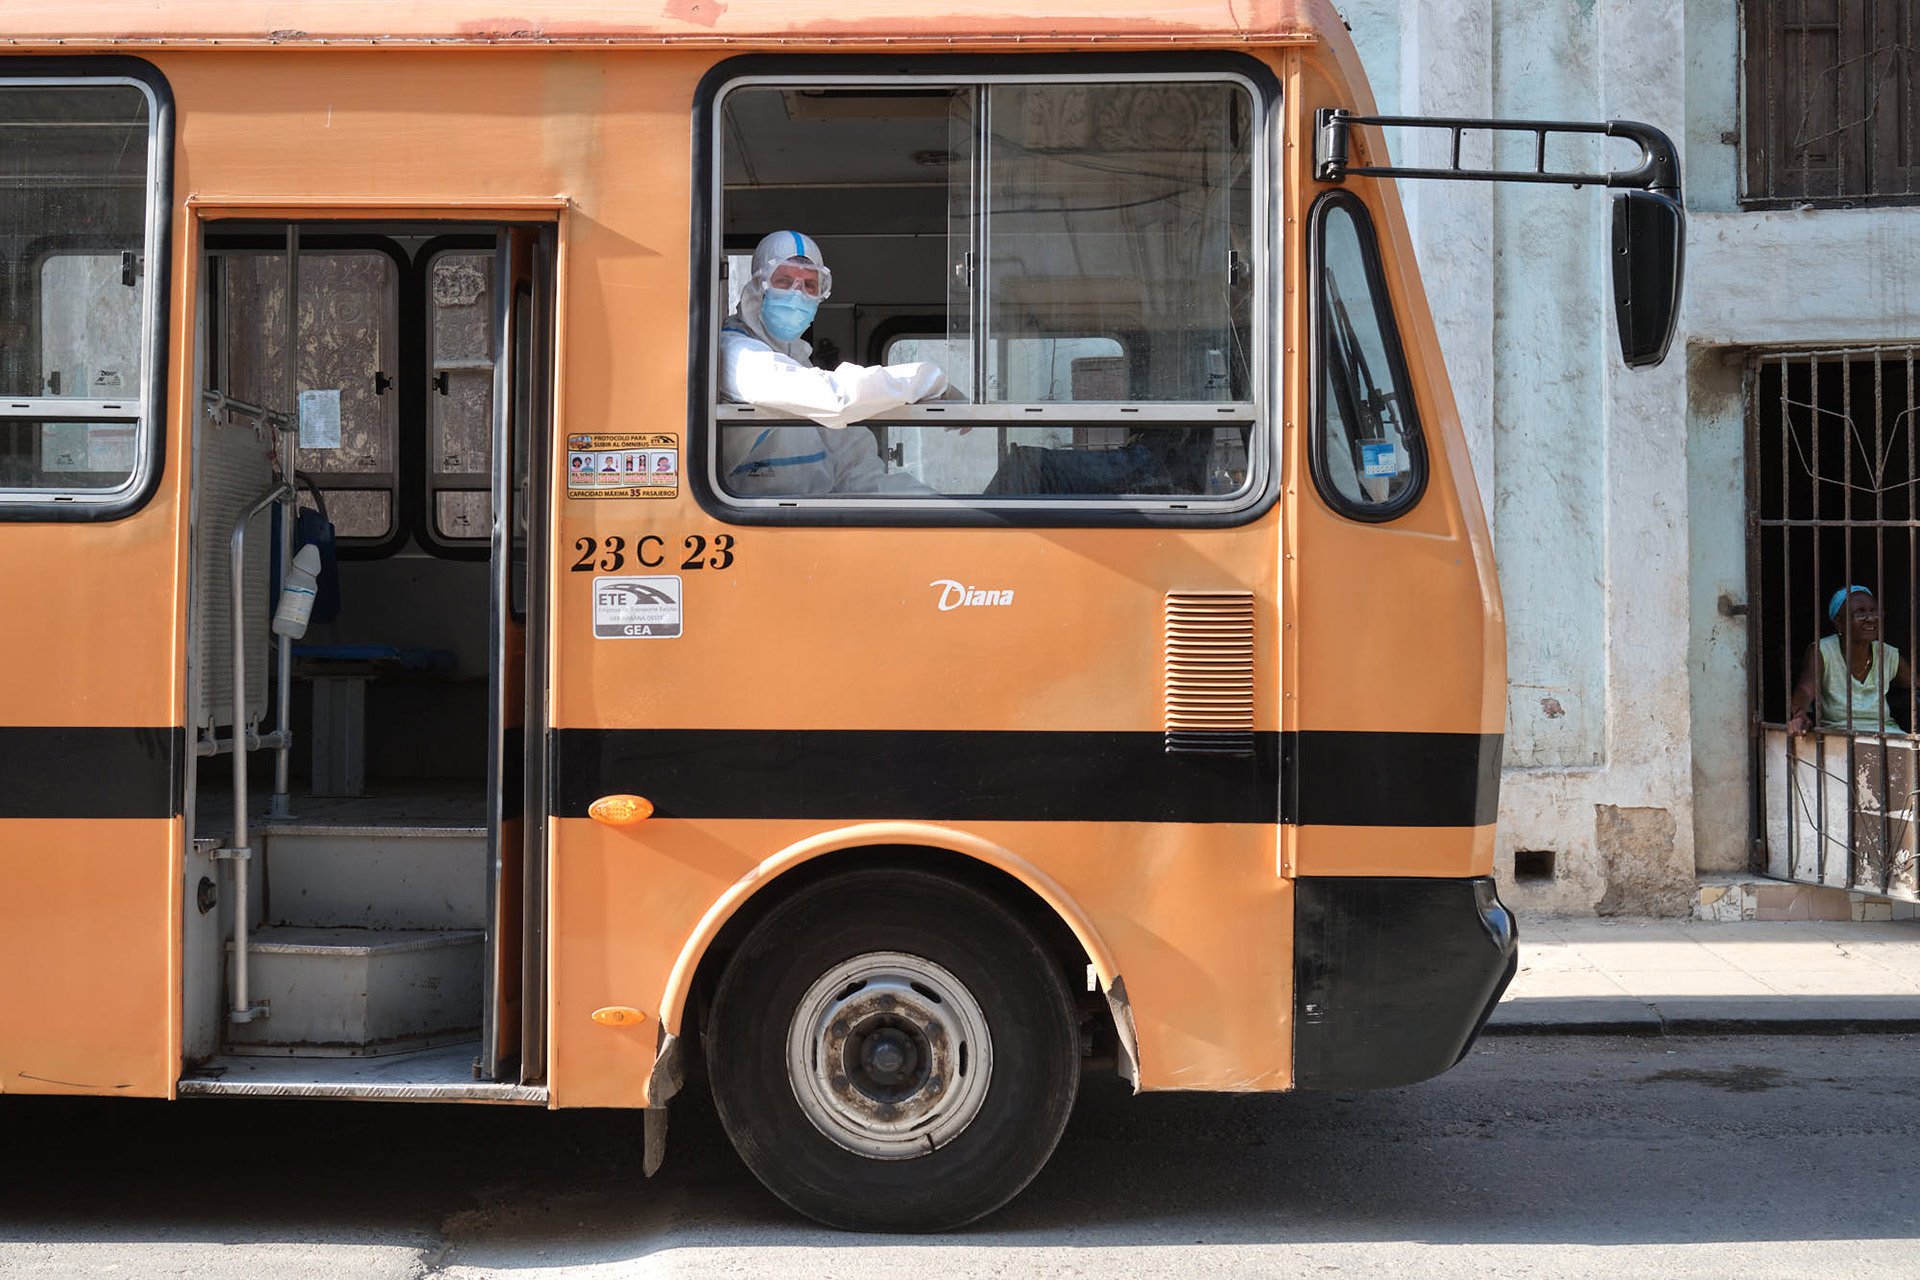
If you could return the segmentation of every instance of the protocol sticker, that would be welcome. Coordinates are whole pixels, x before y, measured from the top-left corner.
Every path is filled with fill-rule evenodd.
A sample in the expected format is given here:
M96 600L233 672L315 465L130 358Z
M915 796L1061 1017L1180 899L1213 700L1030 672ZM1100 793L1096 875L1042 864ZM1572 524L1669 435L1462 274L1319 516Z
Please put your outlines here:
M605 639L640 638L678 638L682 632L682 579L677 576L647 577L594 577L593 625L595 637Z
M679 478L679 437L677 433L572 434L568 438L567 490L569 499L672 499L677 497Z
M1401 456L1394 443L1387 441L1369 441L1361 443L1362 474L1369 477L1393 477L1408 469L1399 462Z

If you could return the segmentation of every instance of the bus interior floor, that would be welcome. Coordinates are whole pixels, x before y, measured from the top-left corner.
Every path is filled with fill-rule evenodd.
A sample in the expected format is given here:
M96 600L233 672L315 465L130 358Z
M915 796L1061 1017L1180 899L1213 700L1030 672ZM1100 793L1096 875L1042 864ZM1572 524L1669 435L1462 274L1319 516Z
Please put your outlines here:
M273 816L271 793L257 788L249 792L249 822L276 826L291 825L344 827L479 828L485 826L485 792L473 783L438 780L383 784L360 796L311 796L296 789L290 794L287 816ZM203 836L224 832L231 828L232 791L201 786L195 800L198 829Z

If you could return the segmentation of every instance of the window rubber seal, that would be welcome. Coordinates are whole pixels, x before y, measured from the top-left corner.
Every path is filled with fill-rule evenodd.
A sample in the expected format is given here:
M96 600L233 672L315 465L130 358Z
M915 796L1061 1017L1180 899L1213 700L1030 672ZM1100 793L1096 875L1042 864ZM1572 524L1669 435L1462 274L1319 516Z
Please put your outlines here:
M155 231L147 262L148 298L154 316L143 390L147 410L139 420L147 435L143 443L147 471L139 484L111 500L81 503L70 499L10 500L0 504L0 522L37 523L98 523L125 519L146 507L160 488L167 462L166 440L170 423L166 393L171 345L174 142L175 138L174 101L169 83L155 65L144 59L121 55L95 56L19 56L0 61L0 88L17 79L60 79L82 84L90 80L132 80L149 92L153 111L150 134L155 169L149 176L146 218Z
M1374 222L1366 203L1350 190L1328 190L1315 201L1309 213L1309 319L1311 362L1308 372L1310 406L1309 469L1321 499L1338 514L1363 523L1384 523L1397 519L1416 507L1426 492L1429 475L1423 417L1416 402L1400 338L1399 327L1385 279ZM1391 502L1377 504L1354 503L1341 493L1328 474L1325 455L1326 377L1326 327L1323 322L1324 234L1326 216L1337 207L1345 210L1354 219L1376 316L1383 317L1382 344L1387 354L1388 372L1406 403L1413 468L1413 482Z
M1268 459L1265 486L1239 506L1219 509L1198 494L1191 504L1161 500L1075 509L1056 497L1037 496L1032 510L1010 503L977 507L963 495L952 499L952 510L876 503L873 509L816 506L803 496L777 506L742 506L715 490L707 475L715 419L708 401L713 355L709 336L716 331L713 282L718 279L713 230L719 211L712 200L719 158L714 147L714 112L733 80L780 76L830 85L836 79L895 75L920 79L990 80L1055 76L1096 83L1101 75L1235 77L1250 84L1266 124L1250 143L1250 159L1267 173L1265 203L1274 207L1283 181L1277 133L1284 128L1280 81L1271 68L1248 54L1226 50L1163 53L873 54L744 54L718 62L699 80L689 121L692 136L688 388L684 477L687 488L706 515L730 525L823 527L1224 528L1252 524L1265 517L1281 498L1284 464L1277 445L1286 374L1277 327L1284 323L1271 298L1266 310L1273 318L1260 338L1272 352L1265 388L1271 394L1262 414L1256 391L1256 426L1264 429ZM1277 216L1267 213L1264 243L1254 246L1264 270L1283 269Z

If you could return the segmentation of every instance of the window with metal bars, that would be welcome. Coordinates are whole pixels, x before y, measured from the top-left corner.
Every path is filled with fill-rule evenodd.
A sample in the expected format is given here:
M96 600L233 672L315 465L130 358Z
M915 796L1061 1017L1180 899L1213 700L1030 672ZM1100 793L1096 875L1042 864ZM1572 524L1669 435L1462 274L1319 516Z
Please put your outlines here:
M1767 354L1753 360L1748 379L1749 599L1759 869L1783 878L1915 898L1916 697L1910 682L1895 684L1893 674L1912 660L1920 616L1914 569L1920 561L1920 347ZM1849 690L1844 609L1854 586L1865 587L1878 607L1878 640L1859 697L1873 712L1836 714L1823 687L1831 680L1836 696ZM1806 723L1793 723L1797 688L1811 676L1816 690Z
M1758 206L1806 203L1887 204L1920 202L1920 14L1912 0L1745 0L1741 7L1744 42L1744 200Z

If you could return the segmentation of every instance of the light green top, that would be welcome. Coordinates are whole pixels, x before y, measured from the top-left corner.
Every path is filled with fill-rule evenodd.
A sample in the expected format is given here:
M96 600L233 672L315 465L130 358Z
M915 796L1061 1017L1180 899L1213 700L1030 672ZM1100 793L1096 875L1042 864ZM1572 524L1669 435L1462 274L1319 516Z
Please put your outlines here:
M1819 642L1821 673L1818 721L1820 729L1862 732L1902 732L1886 703L1886 693L1899 666L1899 651L1879 641L1872 642L1872 658L1864 679L1855 680L1840 635L1829 635Z

